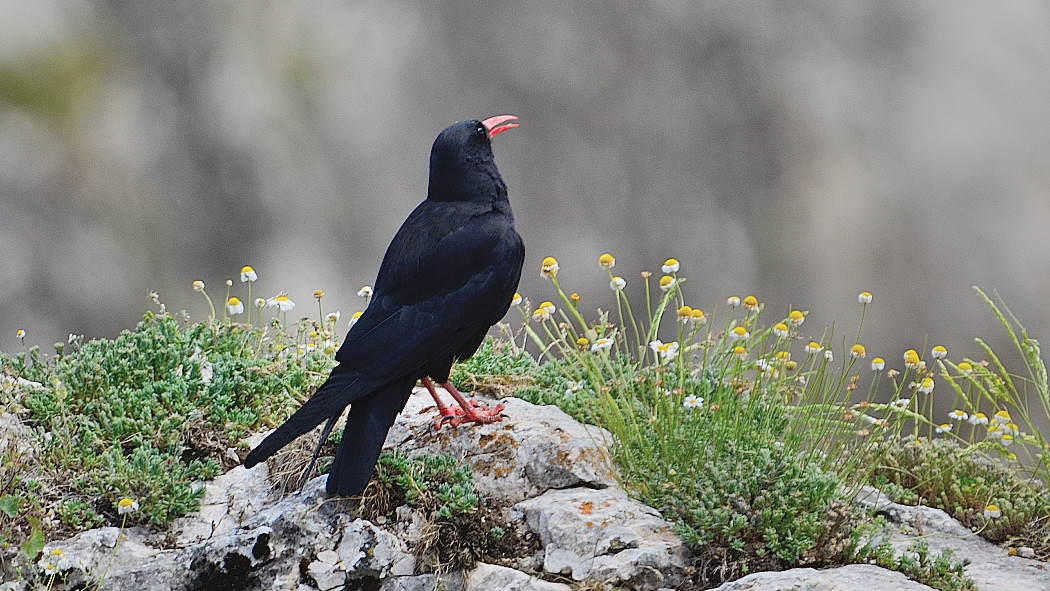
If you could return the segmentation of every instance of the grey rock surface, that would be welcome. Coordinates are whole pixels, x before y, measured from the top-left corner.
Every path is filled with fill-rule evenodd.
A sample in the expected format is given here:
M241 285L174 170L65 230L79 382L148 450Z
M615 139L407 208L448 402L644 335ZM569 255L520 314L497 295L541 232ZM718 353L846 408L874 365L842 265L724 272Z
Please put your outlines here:
M778 572L769 572L755 573L719 586L715 591L851 591L855 590L872 591L930 591L930 587L910 580L901 573L884 569L877 566L859 564L824 570L801 568Z
M515 507L523 512L530 529L538 533L544 547L544 570L567 575L578 581L589 579L603 583L645 590L675 586L683 582L685 563L683 542L672 531L672 524L662 518L656 510L631 499L619 487L600 490L578 488L550 491L540 496L518 503Z
M981 591L1037 590L1050 589L1050 568L1043 562L1010 555L1007 551L985 540L939 509L921 506L910 506L894 503L876 489L865 486L856 497L854 502L883 514L895 527L889 530L890 540L896 550L901 552L917 540L927 543L932 554L938 554L945 548L953 549L953 560L967 559L971 562L965 569L966 574L974 580Z
M537 406L516 398L504 400L503 421L496 423L435 430L430 427L438 415L433 401L423 388L417 388L401 416L388 435L385 446L401 448L411 454L444 452L469 462L474 468L475 485L483 496L508 503L514 503L550 490L581 486L596 488L616 487L616 482L605 461L603 442L612 437L603 429L582 425L555 406ZM442 388L437 391L447 401L452 401ZM478 398L492 406L495 400Z

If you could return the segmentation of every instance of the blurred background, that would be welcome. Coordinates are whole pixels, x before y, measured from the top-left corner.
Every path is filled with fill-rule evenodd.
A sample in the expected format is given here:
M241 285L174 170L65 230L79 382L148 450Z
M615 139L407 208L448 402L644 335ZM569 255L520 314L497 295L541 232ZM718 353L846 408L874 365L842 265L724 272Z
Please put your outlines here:
M344 320L363 304L355 292L373 280L388 241L425 193L429 150L436 134L450 122L510 112L521 117L522 127L496 139L495 150L528 251L521 292L535 303L554 295L537 271L545 255L559 258L563 286L582 295L581 309L608 308L613 300L597 256L612 253L633 297L641 294L640 270L656 271L668 256L680 259L687 302L710 313L732 295L757 295L771 324L794 307L811 311L804 329L817 338L834 323L837 337L851 342L860 316L859 291L873 292L861 341L899 368L903 349L944 344L953 359L979 355L974 336L1005 348L1001 329L970 287L998 293L1037 338L1049 339L1046 306L1050 277L1050 6L1042 2L699 2L690 0L637 2L318 1L0 0L0 351L20 350L16 329L46 350L72 333L111 337L140 320L152 289L171 308L203 320L208 308L190 284L203 279L218 306L228 277L243 300L240 267L251 264L259 274L252 297L287 291L303 315L316 316L315 288L326 291L325 311L341 310Z

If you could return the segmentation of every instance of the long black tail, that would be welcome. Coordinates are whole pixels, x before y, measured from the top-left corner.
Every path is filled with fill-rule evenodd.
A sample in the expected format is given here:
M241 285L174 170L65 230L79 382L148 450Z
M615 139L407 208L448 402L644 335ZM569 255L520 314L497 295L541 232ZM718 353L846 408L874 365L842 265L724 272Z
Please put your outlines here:
M348 414L346 426L326 483L326 490L331 495L351 496L361 493L365 488L371 476L386 436L396 417L403 409L416 382L414 377L397 380L358 399L353 403Z
M360 374L350 371L340 371L338 365L328 379L295 413L248 454L243 463L246 468L251 468L264 461L293 440L311 430L325 420L340 415L345 407L366 392Z

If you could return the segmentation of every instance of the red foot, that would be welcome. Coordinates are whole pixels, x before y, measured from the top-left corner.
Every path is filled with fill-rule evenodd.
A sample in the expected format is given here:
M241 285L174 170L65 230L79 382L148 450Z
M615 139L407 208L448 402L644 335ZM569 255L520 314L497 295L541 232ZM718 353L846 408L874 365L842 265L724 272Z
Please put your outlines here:
M484 404L470 399L470 406L466 410L457 404L445 408L449 414L442 413L434 422L434 429L439 430L444 426L456 427L464 423L474 422L484 424L492 423L501 421L503 417L500 413L504 407L502 403L490 408Z
M446 425L454 427L464 423L473 422L485 424L502 421L502 415L498 414L504 409L503 403L491 408L478 401L465 399L451 383L445 381L442 385L458 403L451 406L446 406L439 397L433 384L429 378L422 378L422 382L434 399L440 415L434 422L433 426L437 430Z

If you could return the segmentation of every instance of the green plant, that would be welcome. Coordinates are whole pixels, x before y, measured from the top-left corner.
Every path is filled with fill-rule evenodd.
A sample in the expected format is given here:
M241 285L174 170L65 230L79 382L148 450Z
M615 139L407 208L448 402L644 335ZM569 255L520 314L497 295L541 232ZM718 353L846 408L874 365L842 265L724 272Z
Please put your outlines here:
M112 339L85 340L71 335L70 342L57 344L55 356L43 355L35 345L12 356L0 354L0 408L16 416L32 430L32 436L7 439L0 453L0 544L22 544L28 556L39 544L23 545L40 532L48 537L116 521L117 516L109 510L113 498L136 498L142 509L120 519L161 526L197 507L204 488L200 485L233 463L228 452L245 435L285 418L332 367L334 318L317 323L302 319L289 326L277 321L275 329L232 323L227 317L192 324L170 313L154 298L161 311L147 313L138 325ZM58 521L43 519L53 512Z
M720 553L723 562L760 562L773 566L793 565L810 553L827 530L826 518L842 484L859 485L858 473L878 451L876 442L901 419L889 410L882 419L866 420L870 402L851 400L864 348L854 345L843 368L833 371L827 345L811 341L798 362L791 357L805 314L797 310L771 328L760 326L761 307L754 297L728 299L730 309L721 331L714 330L709 316L683 302L678 260L666 260L656 294L650 287L650 274L642 273L645 306L633 305L624 294L625 280L612 275L613 257L604 254L599 263L607 272L618 302L614 313L601 311L596 320L586 321L578 308L579 297L566 295L559 284L557 260L545 258L541 272L551 280L561 308L548 301L532 309L524 298L518 301L526 333L546 361L539 370L560 373L563 383L549 377L543 381L559 386L547 397L581 419L601 425L612 433L609 452L625 489L674 520L679 533L698 550ZM847 534L852 524L839 522L840 535ZM664 316L671 316L675 322L663 325ZM537 398L527 387L522 394Z
M900 571L911 579L940 591L977 591L976 582L965 575L964 568L970 562L966 560L953 562L951 558L953 551L947 548L931 557L927 543L917 540L900 554L896 554L888 541L873 547L865 546L859 550L858 557L888 569Z

